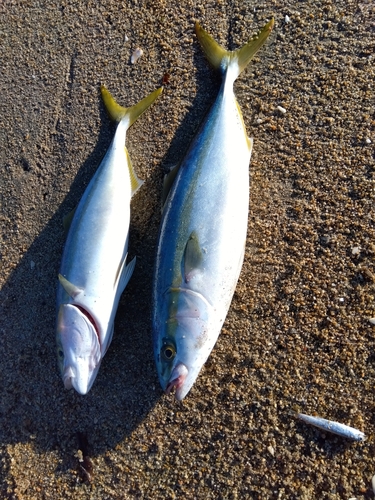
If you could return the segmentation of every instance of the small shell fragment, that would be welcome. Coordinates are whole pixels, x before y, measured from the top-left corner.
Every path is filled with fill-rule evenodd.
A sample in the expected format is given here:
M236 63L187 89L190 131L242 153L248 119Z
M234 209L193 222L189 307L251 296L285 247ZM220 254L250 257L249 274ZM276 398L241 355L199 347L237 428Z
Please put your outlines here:
M312 425L320 429L343 437L349 439L356 441L365 441L366 437L363 432L356 429L345 424L329 420L319 417L312 416L301 413L297 413L292 411L291 414L297 418L305 423Z
M361 248L360 246L356 246L351 249L351 251L353 256L359 256L361 252Z
M272 445L271 445L267 447L268 452L273 456L275 455L275 450Z
M374 318L370 318L369 320L370 324L375 326L375 316Z
M131 58L130 60L131 64L135 64L138 60L143 54L143 51L140 47L136 48L132 54Z
M277 110L281 112L283 114L287 113L286 112L286 109L281 106L277 106Z
M290 17L287 15L285 15L285 23L289 23L290 21Z

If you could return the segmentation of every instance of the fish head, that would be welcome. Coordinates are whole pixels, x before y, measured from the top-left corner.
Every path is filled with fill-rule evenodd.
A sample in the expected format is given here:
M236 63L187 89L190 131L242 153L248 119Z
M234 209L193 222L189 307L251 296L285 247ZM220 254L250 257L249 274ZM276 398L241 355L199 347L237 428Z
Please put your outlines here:
M177 291L173 290L169 292L172 296L170 303L174 305L169 311L168 319L154 331L155 347L155 355L159 378L163 390L168 394L175 391L176 400L182 400L188 394L211 351L216 340L211 338L209 334L209 324L208 320L210 306L201 296L190 291L180 289Z
M57 349L59 366L65 388L69 389L74 388L79 394L84 395L88 393L97 375L100 366L101 358L101 348L97 331L93 320L90 315L79 306L72 304L62 304L59 309L57 321Z

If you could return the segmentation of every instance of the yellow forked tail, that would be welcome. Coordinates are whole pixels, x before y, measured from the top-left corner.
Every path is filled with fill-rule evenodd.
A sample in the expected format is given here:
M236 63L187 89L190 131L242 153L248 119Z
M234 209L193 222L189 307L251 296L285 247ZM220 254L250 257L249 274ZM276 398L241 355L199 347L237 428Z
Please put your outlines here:
M127 108L123 107L118 104L104 85L101 85L101 92L104 104L109 114L112 119L119 122L126 117L128 121L127 128L131 126L136 120L157 98L163 91L162 87L156 90L143 99L135 105L131 107Z
M271 19L257 35L244 45L236 50L232 51L228 51L221 47L197 22L195 27L197 36L204 52L207 58L213 67L219 70L224 74L229 67L233 68L233 81L243 71L250 61L265 42L273 28L274 24L274 19Z
M118 104L104 85L101 85L101 92L104 104L111 118L117 122L125 121L124 124L125 130L131 126L136 120L157 98L162 93L163 88L157 89L135 105L128 108L123 107ZM134 170L127 148L124 146L131 183L132 195L136 192L143 183L143 180L139 179Z

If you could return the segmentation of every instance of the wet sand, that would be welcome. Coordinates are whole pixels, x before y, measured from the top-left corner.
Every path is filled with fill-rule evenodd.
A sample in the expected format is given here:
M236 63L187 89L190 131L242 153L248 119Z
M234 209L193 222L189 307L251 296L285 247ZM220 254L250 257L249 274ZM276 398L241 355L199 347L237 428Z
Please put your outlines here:
M324 499L372 499L371 479L375 472L374 384L375 380L374 327L368 319L375 317L374 133L374 45L375 7L373 2L246 2L242 0L194 2L147 1L84 3L3 0L0 6L1 85L0 116L0 195L1 241L0 254L1 440L0 497L12 499ZM160 214L160 196L163 173L178 162L216 96L220 83L201 53L193 28L196 19L222 44L233 49L244 43L274 15L276 24L269 41L234 86L254 148L250 167L251 201L245 262L227 319L218 341L195 385L182 404L161 393L153 360L150 321L151 279ZM127 144L135 169L145 183L133 200L130 253L137 256L137 267L119 305L113 341L90 393L84 397L64 389L57 367L54 326L57 276L64 242L62 219L76 205L115 133L100 99L99 88L103 82L122 105L132 105L159 86L166 72L171 76L162 96L128 131ZM365 443L353 443L298 422L289 413L293 408L355 426L369 436ZM130 64L131 54L138 46L145 52L135 65Z

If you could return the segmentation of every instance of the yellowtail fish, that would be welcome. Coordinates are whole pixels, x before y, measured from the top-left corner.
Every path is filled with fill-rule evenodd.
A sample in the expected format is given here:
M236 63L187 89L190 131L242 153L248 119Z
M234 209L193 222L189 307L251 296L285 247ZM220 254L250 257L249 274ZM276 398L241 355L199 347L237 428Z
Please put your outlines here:
M320 417L307 415L302 413L291 411L290 413L297 418L305 423L312 425L324 431L332 433L354 441L365 441L366 437L365 434L357 429L341 423L325 419Z
M177 400L181 400L187 395L215 344L228 311L243 262L247 230L249 197L249 165L253 141L247 136L241 112L233 91L234 82L266 40L275 23L271 19L258 35L236 51L227 51L196 23L196 34L209 61L222 74L222 84L217 98L182 162L169 176L165 184L172 184L163 211L157 253L153 289L153 332L155 360L162 388L168 393L174 389Z
M132 167L128 152L125 146L126 131L139 116L152 104L162 91L158 89L134 106L126 109L116 103L106 88L102 85L101 92L105 105L111 117L118 122L114 138L98 169L85 191L72 219L63 254L60 270L57 294L57 347L59 364L64 384L67 389L73 388L80 394L84 395L89 391L97 375L101 361L107 350L112 338L114 326L114 320L119 300L134 270L135 258L127 264L128 238L130 215L130 199L142 183L137 177Z

